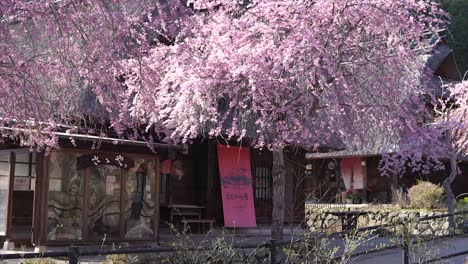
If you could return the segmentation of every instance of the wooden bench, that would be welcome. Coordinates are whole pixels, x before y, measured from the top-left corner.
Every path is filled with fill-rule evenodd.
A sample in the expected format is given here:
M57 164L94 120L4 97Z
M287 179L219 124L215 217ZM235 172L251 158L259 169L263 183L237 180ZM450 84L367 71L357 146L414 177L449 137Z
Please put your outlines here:
M195 217L199 219L201 219L202 214L202 210L206 207L202 206L192 205L178 205L174 204L168 206L170 209L170 222L174 224L174 218L176 217L180 217L183 219L188 216L191 217Z
M187 230L187 226L191 224L198 224L199 230L198 228L199 233L201 231L201 227L203 227L203 232L207 231L205 230L206 224L209 224L210 230L213 229L213 223L216 221L213 219L183 219L182 222L184 225L184 230Z

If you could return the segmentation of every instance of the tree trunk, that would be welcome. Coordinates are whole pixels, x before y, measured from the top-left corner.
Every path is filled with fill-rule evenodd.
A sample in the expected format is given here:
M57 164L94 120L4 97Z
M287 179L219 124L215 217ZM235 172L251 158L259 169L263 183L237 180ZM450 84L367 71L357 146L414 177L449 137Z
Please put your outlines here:
M455 152L453 152L450 156L450 173L449 177L444 180L443 185L444 190L446 195L446 200L449 214L453 214L455 210L456 200L455 196L451 188L451 184L452 184L455 178L458 173L457 162L456 160L457 156ZM449 222L449 227L454 229L455 225L454 216L449 216L448 220Z
M283 237L284 213L285 203L284 205L285 179L285 164L283 151L284 150L280 147L272 149L273 157L272 173L273 203L271 235L272 239L274 239L278 241L282 241Z

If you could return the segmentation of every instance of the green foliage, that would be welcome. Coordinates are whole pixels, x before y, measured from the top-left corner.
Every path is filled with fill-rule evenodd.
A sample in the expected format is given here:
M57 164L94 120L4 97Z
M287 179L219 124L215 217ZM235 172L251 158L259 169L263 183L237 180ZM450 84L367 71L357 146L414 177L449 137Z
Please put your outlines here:
M175 250L175 252L163 256L159 256L158 262L163 263L176 263L197 264L208 263L212 264L233 263L267 263L266 257L263 262L257 262L257 254L264 254L265 249L259 248L251 249L247 250L234 247L234 238L230 239L228 234L224 233L211 239L204 239L201 241L193 240L185 231L180 232L172 226L172 228L176 235L176 240L167 245Z
M36 258L32 259L26 259L21 263L28 264L54 264L58 263L54 260L50 258Z
M453 49L456 60L460 70L462 74L468 71L468 14L468 0L442 0L441 2L443 7L451 16L450 34L447 38L449 46Z
M269 256L270 252L269 248L262 247L237 249L235 245L243 244L232 234L223 232L222 234L215 237L208 235L201 241L195 240L191 237L187 236L185 232L180 232L176 231L177 240L167 245L176 251L174 252L154 255L153 259L148 259L143 262L140 258L138 263L173 263L196 264L200 263L219 264L231 263L234 264L254 263L258 264L265 263L269 263ZM352 232L342 237L330 236L326 234L323 236L318 237L305 232L302 236L291 239L289 244L284 244L278 245L276 259L281 263L297 264L308 263L337 264L352 263L351 255L361 246L371 241L377 236L370 232ZM380 247L375 244L375 248Z
M352 254L356 252L359 247L365 244L369 246L368 250L378 249L383 245L376 245L368 242L370 242L378 236L369 231L363 232L352 231L341 238L326 235L322 237L314 237L309 234L304 234L304 238L299 243L291 243L283 248L284 258L284 263L302 263L342 264L347 263L353 263L351 258Z
M444 197L444 191L442 187L433 183L425 181L419 181L417 184L410 188L408 194L410 202L410 207L416 209L431 209L437 207L439 207Z
M468 197L463 197L465 198L458 199L456 202L456 209L460 211L468 210ZM459 217L467 218L467 215L462 215Z
M108 255L106 258L106 261L100 263L103 264L125 264L130 263L132 262L129 256L125 254L116 254L112 255Z

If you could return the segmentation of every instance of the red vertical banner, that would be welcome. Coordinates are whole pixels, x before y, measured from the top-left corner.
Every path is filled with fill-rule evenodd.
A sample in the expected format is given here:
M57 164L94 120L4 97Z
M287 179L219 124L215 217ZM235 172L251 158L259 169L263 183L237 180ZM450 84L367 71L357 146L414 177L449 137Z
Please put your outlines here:
M254 203L252 180L250 160L250 153L249 148L243 147L231 147L220 145L217 146L219 168L221 183L221 191L222 195L224 219L225 227L256 227L256 221Z
M343 158L341 161L341 174L347 189L365 189L364 182L365 182L364 175L364 168L362 164L363 159L360 157L354 157L350 158Z

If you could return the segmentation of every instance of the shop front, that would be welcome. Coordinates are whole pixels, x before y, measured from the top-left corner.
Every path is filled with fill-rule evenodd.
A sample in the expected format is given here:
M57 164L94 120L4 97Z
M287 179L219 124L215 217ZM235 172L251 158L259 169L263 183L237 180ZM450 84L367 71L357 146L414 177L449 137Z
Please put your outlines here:
M134 153L130 152L97 151L66 148L48 153L49 154L30 152L28 148L0 150L0 237L4 238L4 249L12 249L15 245L30 245L43 246L48 245L134 241L158 241L159 210L159 161L157 155L146 150Z
M11 249L13 244L18 245L50 246L55 245L116 243L125 242L159 242L160 227L163 236L171 235L169 224L180 224L182 218L195 217L212 221L215 227L253 227L257 225L269 225L271 221L272 195L271 153L248 148L231 147L227 148L212 144L194 144L185 152L173 146L160 146L157 154L150 151L146 146L104 145L98 150L93 150L83 142L80 148L66 146L48 153L31 152L26 148L0 150L0 237L6 242L3 247ZM289 161L286 183L288 190L285 200L288 221L301 222L303 209L300 185L302 170ZM181 213L179 208L190 208L190 216ZM249 219L248 223L240 222Z
M114 241L137 240L157 240L157 225L158 205L157 186L157 161L156 156L99 152L60 151L52 153L45 158L48 182L47 183L47 218L45 222L47 229L47 243L71 241Z

